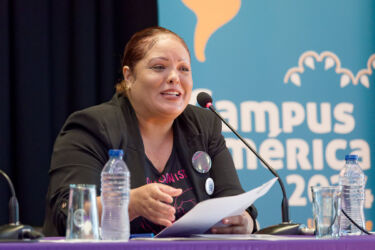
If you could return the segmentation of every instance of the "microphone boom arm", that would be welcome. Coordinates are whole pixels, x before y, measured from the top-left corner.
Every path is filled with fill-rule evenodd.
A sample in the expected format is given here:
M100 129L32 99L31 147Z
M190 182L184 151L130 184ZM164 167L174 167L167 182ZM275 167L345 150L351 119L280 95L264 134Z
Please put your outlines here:
M0 226L0 242L8 242L27 240L35 240L39 238L43 237L43 234L33 229L31 226L20 224L19 217L19 206L14 187L10 178L5 172L0 169L0 173L7 181L12 195L9 202L9 224L4 225Z
M209 105L208 108L213 112L214 112L217 117L219 117L222 122L224 122L227 127L248 147L246 148L250 149L257 157L271 172L274 176L278 178L278 182L281 188L283 196L282 205L282 222L285 223L289 223L289 209L288 200L283 182L278 174L254 149L246 142L243 137L239 135L235 129L226 121L222 118L220 114L218 114L213 105Z

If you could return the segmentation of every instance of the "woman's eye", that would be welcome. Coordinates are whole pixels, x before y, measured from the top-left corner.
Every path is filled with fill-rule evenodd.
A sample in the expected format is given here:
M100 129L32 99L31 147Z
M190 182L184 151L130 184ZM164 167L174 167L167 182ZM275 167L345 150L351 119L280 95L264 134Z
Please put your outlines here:
M182 69L180 70L187 72L191 71L190 70L190 68L184 66L180 68Z
M163 70L164 69L166 68L162 65L154 65L156 66L152 66L152 69L159 71Z

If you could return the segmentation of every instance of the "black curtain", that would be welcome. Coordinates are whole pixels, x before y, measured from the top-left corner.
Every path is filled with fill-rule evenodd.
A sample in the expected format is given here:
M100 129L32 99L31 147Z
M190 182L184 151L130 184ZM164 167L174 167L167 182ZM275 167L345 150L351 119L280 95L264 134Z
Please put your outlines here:
M134 32L146 27L157 25L157 0L32 0L0 0L0 152L0 168L9 175L14 183L20 206L20 215L21 223L41 227L44 217L45 197L47 189L50 158L54 141L68 115L74 111L109 100L114 92L114 86L121 76L121 58L124 46ZM0 177L0 225L8 223L8 212L9 190L4 178Z

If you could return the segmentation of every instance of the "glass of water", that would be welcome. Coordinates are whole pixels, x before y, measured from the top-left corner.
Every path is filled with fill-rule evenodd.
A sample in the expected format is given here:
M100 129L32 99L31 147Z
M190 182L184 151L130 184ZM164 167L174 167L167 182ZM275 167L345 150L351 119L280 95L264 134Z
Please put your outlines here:
M339 238L339 220L341 212L341 186L328 186L324 187L320 186L311 186L312 196L313 210L315 225L315 233L317 238Z
M96 185L76 184L70 184L69 200L68 215L67 219L66 234L66 240L99 240L99 235L98 216L96 198Z

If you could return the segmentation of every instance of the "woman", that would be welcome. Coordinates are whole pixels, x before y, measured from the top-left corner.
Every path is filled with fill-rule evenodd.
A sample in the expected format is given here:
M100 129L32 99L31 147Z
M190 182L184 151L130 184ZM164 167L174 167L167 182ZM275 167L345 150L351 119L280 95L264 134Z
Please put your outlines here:
M190 53L186 44L177 34L160 27L153 27L141 31L133 35L125 49L122 63L124 80L116 86L117 92L109 102L74 113L68 118L55 143L51 162L50 177L44 231L45 235L65 235L69 184L74 183L95 184L100 192L100 173L108 158L107 153L110 148L124 149L124 158L131 173L131 185L129 209L129 215L131 222L131 233L158 232L170 225L200 201L211 198L238 194L243 192L238 179L232 159L221 134L221 122L208 111L188 104L192 89L192 78L190 60ZM212 233L249 233L254 232L255 208L251 207L241 215L227 218L222 221L229 227L211 228ZM192 155L198 151L208 152L212 160L212 169L207 173L199 173L192 168ZM215 186L213 193L207 192L204 185L208 178L212 178ZM100 196L97 200L100 213L101 207Z

